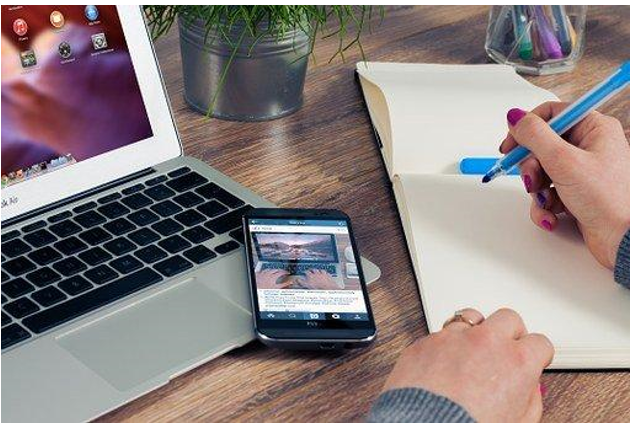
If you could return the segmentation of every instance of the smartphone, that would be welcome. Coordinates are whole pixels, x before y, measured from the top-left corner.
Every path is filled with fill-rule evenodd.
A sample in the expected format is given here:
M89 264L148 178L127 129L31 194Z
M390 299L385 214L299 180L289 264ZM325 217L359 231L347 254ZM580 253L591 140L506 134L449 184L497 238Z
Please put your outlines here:
M243 219L247 262L251 287L254 322L256 337L269 346L292 349L320 349L327 350L362 347L371 343L377 334L364 276L349 217L341 211L325 209L276 209L256 208L246 213Z

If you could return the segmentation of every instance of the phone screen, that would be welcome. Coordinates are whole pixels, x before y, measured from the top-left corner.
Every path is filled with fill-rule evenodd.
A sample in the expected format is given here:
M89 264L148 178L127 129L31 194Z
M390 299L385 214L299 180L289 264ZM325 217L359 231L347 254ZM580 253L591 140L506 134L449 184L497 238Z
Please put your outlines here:
M364 279L360 269L360 264L347 219L284 218L248 218L248 229L250 261L257 316L263 326L275 328L289 327L310 329L314 328L345 329L365 328L373 325Z

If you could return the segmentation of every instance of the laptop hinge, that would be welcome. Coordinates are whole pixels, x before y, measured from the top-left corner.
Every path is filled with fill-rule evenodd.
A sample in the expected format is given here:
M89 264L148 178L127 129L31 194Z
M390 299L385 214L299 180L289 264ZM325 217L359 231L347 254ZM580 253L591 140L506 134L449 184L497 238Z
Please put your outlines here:
M35 209L14 217L2 222L2 229L22 222L36 216L64 206L71 203L113 188L114 187L131 181L138 178L143 177L156 172L154 168L147 168L123 177L98 186L47 205Z

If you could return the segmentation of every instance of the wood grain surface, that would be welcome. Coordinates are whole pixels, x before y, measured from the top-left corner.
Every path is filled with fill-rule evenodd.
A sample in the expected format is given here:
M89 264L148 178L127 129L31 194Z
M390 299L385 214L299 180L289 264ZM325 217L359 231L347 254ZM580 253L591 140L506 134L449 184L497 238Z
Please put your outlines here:
M298 112L282 119L260 123L239 123L208 119L190 110L184 102L178 37L175 30L155 44L186 154L198 157L279 206L308 207L335 207L351 215L361 252L381 267L384 276L370 291L379 331L377 342L370 348L337 355L288 353L269 349L254 342L175 379L171 383L103 417L102 421L223 421L234 420L271 421L347 421L364 419L401 350L427 331L415 281L390 186L372 136L366 110L353 78L354 66L361 56L352 50L346 62L326 63L335 48L335 39L321 40L317 45L315 63L311 63L306 82L304 107ZM378 61L470 64L489 62L483 49L489 8L485 7L449 7L407 6L388 8L382 22L377 18L363 42L367 60ZM549 372L543 378L546 388L544 421L626 421L629 417L629 371L607 372ZM629 7L602 7L589 8L587 28L587 46L582 60L572 73L528 78L532 83L551 90L564 100L573 100L629 56ZM620 119L629 135L629 94L623 93L603 109Z

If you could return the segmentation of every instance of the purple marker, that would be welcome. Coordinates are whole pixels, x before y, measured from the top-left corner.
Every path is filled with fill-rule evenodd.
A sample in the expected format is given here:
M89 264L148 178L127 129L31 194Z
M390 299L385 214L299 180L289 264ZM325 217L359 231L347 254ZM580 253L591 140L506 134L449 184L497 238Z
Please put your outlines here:
M542 6L539 5L534 7L535 14L537 19L539 37L544 51L550 59L559 59L564 57L558 40L553 32L549 21L543 10Z

